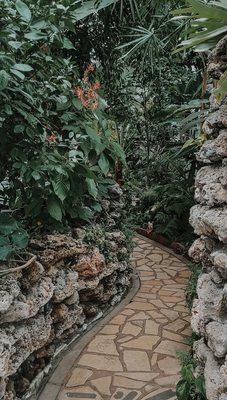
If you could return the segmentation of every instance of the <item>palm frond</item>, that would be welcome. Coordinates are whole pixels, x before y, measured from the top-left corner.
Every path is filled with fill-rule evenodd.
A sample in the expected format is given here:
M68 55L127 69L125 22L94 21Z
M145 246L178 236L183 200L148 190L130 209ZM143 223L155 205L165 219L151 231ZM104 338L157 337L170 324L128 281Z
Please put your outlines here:
M178 52L187 49L192 48L197 52L203 52L212 49L220 39L223 36L227 33L227 0L213 1L208 3L203 0L186 0L190 7L173 11L172 14L176 16L171 19L176 20L188 19L189 25L184 32L187 37L187 40L182 40L178 47L174 52Z

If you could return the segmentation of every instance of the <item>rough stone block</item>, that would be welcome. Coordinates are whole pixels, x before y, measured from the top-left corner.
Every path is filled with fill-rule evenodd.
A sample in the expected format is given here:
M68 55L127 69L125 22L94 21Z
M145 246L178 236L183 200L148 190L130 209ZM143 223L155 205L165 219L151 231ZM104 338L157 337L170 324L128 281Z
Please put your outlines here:
M223 358L227 353L227 324L220 323L215 321L209 323L206 327L206 336L208 341L208 345L211 350L212 350L216 357L221 358Z
M195 192L195 199L198 203L211 206L227 204L227 166L222 166L218 167L214 166L206 166L201 168L197 174L195 182L196 189Z
M217 208L210 208L207 206L196 205L191 208L190 218L190 222L193 227L196 234L198 235L216 237L222 242L227 243L227 209L223 207Z
M51 319L49 316L39 315L26 321L25 323L20 323L15 326L11 325L0 329L0 377L4 378L15 373L23 362L36 350L37 350L47 343L51 332Z
M227 130L221 130L218 137L216 139L212 140L207 140L203 145L197 155L197 160L205 164L210 164L210 163L219 161L227 157Z
M225 281L227 281L227 247L223 247L211 253L211 257L214 267Z
M225 288L219 287L212 281L212 277L211 273L209 274L203 274L199 277L197 286L197 290L198 298L194 301L192 311L192 317L191 322L192 328L197 334L201 335L205 335L206 330L206 326L210 321L215 320L221 320L223 315L226 311L227 304L226 301L226 293Z

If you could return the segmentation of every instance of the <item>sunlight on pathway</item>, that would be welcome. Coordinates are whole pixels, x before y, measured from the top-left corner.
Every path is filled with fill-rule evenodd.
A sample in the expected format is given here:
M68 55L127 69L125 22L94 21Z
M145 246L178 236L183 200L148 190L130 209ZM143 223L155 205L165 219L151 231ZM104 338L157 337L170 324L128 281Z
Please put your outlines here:
M140 274L141 287L131 303L129 304L103 328L99 331L83 351L76 361L69 377L66 377L65 386L58 396L57 400L64 400L70 398L80 399L113 400L169 400L175 399L174 387L179 378L179 363L176 357L176 350L186 350L185 340L191 333L189 326L189 313L186 307L184 290L186 282L190 274L184 263L178 258L159 247L155 243L144 238L137 237L137 245L133 254L137 268Z

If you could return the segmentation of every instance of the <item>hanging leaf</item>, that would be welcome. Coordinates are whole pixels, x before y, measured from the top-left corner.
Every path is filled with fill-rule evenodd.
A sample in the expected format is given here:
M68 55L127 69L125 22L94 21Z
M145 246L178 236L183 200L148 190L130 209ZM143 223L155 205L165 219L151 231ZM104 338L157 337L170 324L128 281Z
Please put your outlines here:
M72 102L72 103L77 110L82 110L83 106L81 102L77 97L73 97Z
M41 212L43 200L40 198L32 198L29 203L26 207L25 210L26 216L32 216L33 218L35 217Z
M13 250L12 246L8 245L9 246L5 245L7 246L0 246L0 261L5 261L12 255L13 251Z
M113 145L114 151L117 157L125 164L126 161L125 156L124 150L122 148L118 143L113 143Z
M30 66L31 65L25 64L17 63L19 64L14 64L12 68L13 69L24 72L28 72L34 69Z
M54 191L57 197L63 202L67 196L68 193L70 189L70 184L62 177L58 177L56 181L52 180L51 182L53 186Z
M63 42L63 48L68 49L75 49L75 48L72 42L66 37L64 37Z
M77 214L79 218L88 222L90 222L92 217L93 217L94 214L90 208L86 207L80 207L79 209L78 207Z
M61 221L62 219L62 212L61 205L57 197L53 196L50 196L47 202L47 207L48 211L52 218L58 221Z
M86 178L87 188L88 186L88 191L91 196L95 198L97 198L98 192L97 187L94 180L89 178Z
M98 162L100 168L104 175L108 175L107 174L109 171L109 162L105 155L102 153Z
M184 32L183 37L188 37L187 39L182 41L174 52L175 53L192 48L197 52L202 52L213 49L216 44L227 32L227 4L225 0L217 2L218 1L213 1L207 2L199 0L187 0L189 7L187 8L174 10L173 14L178 15L178 19L188 18L190 22ZM186 13L188 15L182 15L182 13ZM172 20L176 20L175 16Z
M26 248L28 244L28 240L29 238L28 234L25 230L21 229L12 234L12 241L13 245L20 249L22 249Z
M18 227L16 220L10 215L7 213L1 213L0 216L0 232L4 235L9 235L13 233Z
M10 244L9 238L4 236L0 236L0 246L5 246Z
M92 203L91 207L93 210L97 212L101 212L102 211L102 207L100 203L97 202L93 204Z
M43 33L35 30L33 30L29 32L24 35L25 38L31 41L35 41L42 40L47 36Z
M94 2L94 1L90 0L92 1L87 1L80 7L74 12L74 16L77 21L79 21L87 17L92 14L96 13L102 9L109 6L110 5L114 4L119 0L100 0L98 4L95 7Z
M19 0L17 0L15 5L17 10L21 16L23 20L27 21L28 23L31 19L31 12L29 8L23 1Z
M12 69L11 70L12 74L13 74L22 80L26 79L25 78L25 75L23 74L19 71Z
M4 70L1 70L0 73L0 90L4 90L7 86L10 78L9 74Z

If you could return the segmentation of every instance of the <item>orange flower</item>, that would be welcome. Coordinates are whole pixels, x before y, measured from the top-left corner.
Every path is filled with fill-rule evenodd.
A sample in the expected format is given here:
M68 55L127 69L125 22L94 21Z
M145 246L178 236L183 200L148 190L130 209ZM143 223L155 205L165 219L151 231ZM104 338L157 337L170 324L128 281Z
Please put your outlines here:
M97 109L98 105L98 101L96 101L92 104L91 108L93 111Z
M84 95L84 92L82 88L78 86L79 87L76 87L74 91L75 93L79 99L82 99Z
M87 97L92 100L96 99L97 96L95 92L91 89L89 89L87 93Z
M85 108L89 108L89 103L86 99L82 98L84 99L81 99L81 101L83 105Z
M86 69L84 73L84 76L82 80L82 87L78 86L74 88L74 92L85 108L92 110L95 110L98 106L98 95L96 92L101 86L100 82L97 79L93 84L89 82L89 74L94 71L95 67L91 64L89 64Z
M47 139L49 143L56 142L57 137L53 132L50 137L49 135L49 138Z
M101 85L99 81L97 79L92 86L91 84L91 86L93 90L97 90L100 89Z

